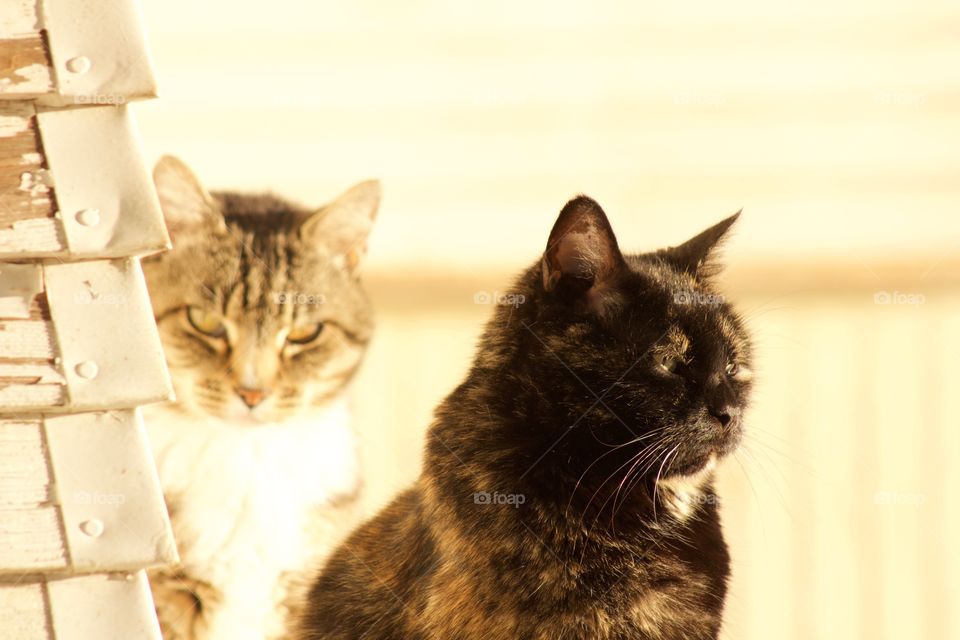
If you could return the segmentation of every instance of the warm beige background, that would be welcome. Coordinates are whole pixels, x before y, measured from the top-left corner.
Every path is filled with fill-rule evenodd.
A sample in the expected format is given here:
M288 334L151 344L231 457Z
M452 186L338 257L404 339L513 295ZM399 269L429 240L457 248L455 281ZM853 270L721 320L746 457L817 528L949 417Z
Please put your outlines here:
M960 538L960 412L954 399L960 375L960 8L948 2L687 3L421 2L354 1L346 3L143 0L164 99L136 107L149 156L174 151L213 186L273 190L316 204L363 177L382 177L386 194L366 273L380 312L380 331L357 387L359 416L371 445L374 498L382 501L416 474L422 435L434 404L460 380L489 307L473 303L475 294L505 289L511 274L537 257L559 207L575 191L588 192L606 207L625 247L640 250L675 243L743 205L745 213L728 254L727 292L739 302L759 337L761 376L748 446L720 471L735 572L725 638L960 639L960 555L952 541ZM911 295L922 304L874 303L882 291Z

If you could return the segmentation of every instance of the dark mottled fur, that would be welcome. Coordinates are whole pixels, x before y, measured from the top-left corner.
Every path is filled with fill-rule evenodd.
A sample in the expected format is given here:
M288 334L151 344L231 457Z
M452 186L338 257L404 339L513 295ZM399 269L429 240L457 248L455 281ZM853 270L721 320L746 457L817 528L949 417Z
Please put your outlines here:
M713 289L711 252L737 216L731 217L677 248L623 257L604 214L592 199L581 197L570 202L559 217L543 260L526 271L511 290L518 305L500 307L484 333L476 360L465 381L440 405L428 436L423 472L417 483L356 532L335 553L312 588L302 626L301 639L430 640L596 640L717 638L730 566L712 487L712 461L734 450L741 437L741 418L749 390L750 343L740 319ZM482 493L522 496L523 504L482 504Z

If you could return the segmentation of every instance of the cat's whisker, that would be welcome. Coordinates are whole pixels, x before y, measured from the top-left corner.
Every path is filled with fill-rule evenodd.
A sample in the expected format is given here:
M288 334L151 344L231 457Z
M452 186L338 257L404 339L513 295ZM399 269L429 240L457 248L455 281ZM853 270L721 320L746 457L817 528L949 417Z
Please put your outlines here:
M615 525L615 518L619 510L617 504L617 498L624 486L624 484L631 480L631 475L635 470L643 461L642 458L636 461L627 471L620 483L614 495L613 505L611 509L610 524L612 530ZM620 506L622 508L627 496L625 495L624 500L621 501Z
M657 473L654 483L653 510L653 517L654 521L657 521L657 506L659 486L660 478L665 466L670 458L679 448L681 444L677 444L664 458Z
M761 435L771 438L784 445L791 446L792 443L783 436L763 428L762 426L751 424L750 428L746 435L755 437Z
M659 427L645 434L620 445L615 446L610 450L597 457L584 471L580 476L574 486L567 504L567 510L571 505L575 494L587 473L604 458L622 448L636 443L653 436L664 429Z
M659 452L667 450L666 445L661 449L660 445L665 444L668 436L663 436L654 443L646 447L611 474L600 486L591 498L590 503L594 499L596 495L606 484L615 475L624 467L636 461L641 462L645 459L648 458L654 461L659 458ZM596 524L610 500L612 496L608 496L606 500L601 504L588 529L588 534L593 531ZM589 502L582 516L585 517L590 504Z
M763 440L760 436L767 435L765 436L777 437L775 434L751 427L751 429L745 434L744 441L761 446L768 453L775 454L791 464L802 468L813 476L816 477L816 471L814 467L808 463ZM779 438L783 444L790 445L784 438Z
M778 482L771 478L764 466L755 455L746 442L739 449L753 462L753 466L757 468L764 477L767 485L771 486L783 511L791 520L795 522L794 515L787 505L787 501L783 495ZM744 468L744 472L752 487L752 481L749 474ZM781 474L781 481L786 482L785 478ZM757 498L758 502L758 506L763 507L759 503L759 498Z
M642 462L648 458L657 458L660 445L665 443L670 436L662 433L659 438L642 449L633 457L614 471L600 486L598 491L624 467L635 462ZM606 505L606 502L600 508L601 512Z
M638 459L636 463L627 473L624 479L626 480L641 464L645 465L643 470L639 473L635 474L637 478L642 477L653 463L654 464L659 458L659 450L655 451L650 451L646 454ZM658 444L665 444L672 437L668 434L664 434L658 441ZM613 505L616 506L616 501Z
M594 500L603 489L605 485L625 467L631 464L636 457L642 455L643 451L641 451L626 461L610 474L604 480L597 488L591 496L584 508L581 518L585 517ZM599 508L601 512L606 503L606 502Z
M754 442L745 441L741 447L744 453L753 463L755 467L759 469L764 478L776 493L778 498L786 511L788 511L786 507L787 501L783 494L782 487L789 485L789 481L786 476L783 467L770 459L769 452L762 450L756 451L752 446ZM773 467L775 476L768 472L766 463ZM805 471L809 471L809 468L802 465L799 467Z
M649 460L645 470L641 474L645 474L648 469L660 459L660 455L669 449L667 442L669 435L663 435L655 442L647 446L639 453L635 457L628 460L628 464L632 461L637 460L642 463L645 460ZM586 537L590 537L598 521L611 498L609 495L608 497L600 507L587 530ZM581 556L587 551L585 546ZM586 516L586 509L583 515ZM622 469L626 464L620 467Z
M732 456L740 468L746 478L752 494L758 508L763 512L763 507L758 494L747 470L740 456L740 450L735 450L732 455Z
M624 498L621 502L621 508L638 484L642 482L649 468L655 463L656 457L653 460L646 464L645 468L638 471L634 471L633 477L627 485L624 491ZM614 507L617 511L616 503Z

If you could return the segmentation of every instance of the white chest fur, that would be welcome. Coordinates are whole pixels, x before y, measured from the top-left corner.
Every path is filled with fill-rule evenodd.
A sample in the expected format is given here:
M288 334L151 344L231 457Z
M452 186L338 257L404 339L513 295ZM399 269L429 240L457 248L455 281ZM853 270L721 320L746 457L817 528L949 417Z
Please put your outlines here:
M355 439L351 429L346 401L341 401L307 418L282 423L245 426L228 425L215 419L191 419L161 405L146 410L146 421L164 492L168 500L183 570L188 576L212 585L218 593L218 607L211 609L206 638L264 638L264 629L275 626L276 592L280 575L288 571L310 571L335 543L339 532L346 533L349 523L328 522L329 539L311 539L308 530L331 504L357 491L359 474Z
M709 502L717 499L715 495L705 493L704 489L707 482L712 478L717 464L716 456L710 456L703 468L689 476L677 476L658 480L658 488L661 501L679 522L685 522L701 507Z

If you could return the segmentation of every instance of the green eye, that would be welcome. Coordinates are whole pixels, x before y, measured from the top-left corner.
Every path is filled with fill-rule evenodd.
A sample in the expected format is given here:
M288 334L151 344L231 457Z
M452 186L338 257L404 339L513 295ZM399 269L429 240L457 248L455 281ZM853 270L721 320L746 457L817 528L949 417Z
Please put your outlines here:
M736 362L731 362L726 365L725 372L727 376L734 377L740 372L740 367Z
M198 332L206 336L216 338L223 338L226 334L226 328L224 324L223 319L219 314L209 312L192 306L186 307L186 317L191 326Z
M292 328L286 337L287 342L294 344L307 344L316 340L323 333L324 325L323 321L318 323Z

